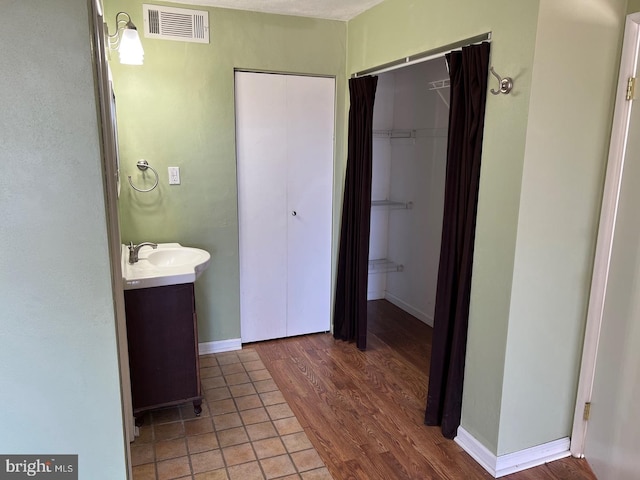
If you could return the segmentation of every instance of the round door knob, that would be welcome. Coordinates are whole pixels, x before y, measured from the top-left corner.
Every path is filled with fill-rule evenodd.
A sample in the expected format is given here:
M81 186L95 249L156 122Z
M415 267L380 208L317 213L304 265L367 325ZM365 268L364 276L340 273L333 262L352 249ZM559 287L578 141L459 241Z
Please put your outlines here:
M297 213L295 210L291 212L292 217L293 216L296 216L297 214Z

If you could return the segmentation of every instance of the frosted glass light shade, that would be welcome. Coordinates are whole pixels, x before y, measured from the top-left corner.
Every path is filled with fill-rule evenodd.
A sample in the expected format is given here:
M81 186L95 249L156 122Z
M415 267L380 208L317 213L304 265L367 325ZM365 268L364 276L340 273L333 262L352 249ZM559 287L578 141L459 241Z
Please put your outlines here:
M137 30L130 28L125 28L122 32L122 36L120 40L119 51L120 64L137 65L142 65L144 58L144 52Z

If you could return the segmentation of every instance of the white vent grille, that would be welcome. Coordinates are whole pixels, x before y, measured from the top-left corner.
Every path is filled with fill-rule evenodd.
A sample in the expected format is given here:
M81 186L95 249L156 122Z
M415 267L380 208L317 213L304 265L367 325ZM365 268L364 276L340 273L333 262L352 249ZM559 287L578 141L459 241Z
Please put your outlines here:
M209 43L209 20L208 11L203 11L144 4L143 5L144 27L145 37L188 42Z

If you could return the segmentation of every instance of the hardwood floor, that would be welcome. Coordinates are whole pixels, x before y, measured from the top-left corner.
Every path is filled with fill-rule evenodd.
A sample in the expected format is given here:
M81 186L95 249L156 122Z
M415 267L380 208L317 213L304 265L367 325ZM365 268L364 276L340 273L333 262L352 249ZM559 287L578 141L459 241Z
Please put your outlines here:
M428 427L423 424L431 343L431 328L386 301L371 301L369 305L368 350L362 353L351 343L334 340L331 334L318 334L253 344L335 480L359 479L366 480L415 479L488 479L493 478L453 441L443 438L438 427ZM586 461L568 458L505 477L511 480L548 480L595 479Z

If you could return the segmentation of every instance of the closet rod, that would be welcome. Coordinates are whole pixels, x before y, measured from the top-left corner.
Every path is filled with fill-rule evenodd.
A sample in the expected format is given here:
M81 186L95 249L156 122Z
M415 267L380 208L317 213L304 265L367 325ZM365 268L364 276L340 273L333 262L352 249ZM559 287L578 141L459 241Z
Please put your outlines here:
M465 46L485 41L491 41L491 32L485 33L434 49L413 55L352 74L351 78L355 78L367 75L378 74L404 67L412 64L419 63L441 57L450 52Z

